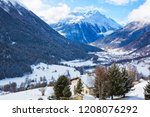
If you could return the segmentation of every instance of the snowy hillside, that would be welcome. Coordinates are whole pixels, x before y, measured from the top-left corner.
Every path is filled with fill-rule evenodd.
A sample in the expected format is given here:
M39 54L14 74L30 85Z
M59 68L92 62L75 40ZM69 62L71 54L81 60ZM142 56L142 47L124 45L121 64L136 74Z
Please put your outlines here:
M72 67L68 67L59 65L47 65L43 63L39 63L41 64L31 66L33 71L33 73L29 75L25 75L25 76L21 78L21 77L16 78L12 78L0 80L0 85L10 84L8 83L12 82L16 82L18 86L23 82L25 82L26 79L36 80L37 82L40 81L41 76L43 78L47 78L45 79L49 82L55 79L56 81L58 77L62 75L68 75L69 72L70 78L80 77L78 76L80 76L80 72L76 70L76 69Z

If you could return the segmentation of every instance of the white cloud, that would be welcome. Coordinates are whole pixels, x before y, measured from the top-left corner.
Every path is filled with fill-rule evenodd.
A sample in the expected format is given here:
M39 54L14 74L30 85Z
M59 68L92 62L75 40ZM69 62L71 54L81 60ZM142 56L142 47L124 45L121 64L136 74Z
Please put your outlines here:
M33 11L33 12L44 20L49 24L55 23L66 17L67 17L70 12L70 8L65 4L60 3L56 6L51 6L51 5L44 2L44 0L21 0L19 1L29 9Z
M146 0L145 3L138 8L133 10L128 16L128 20L131 22L132 21L142 21L143 23L143 20L146 24L146 22L150 23L150 0Z
M122 5L129 4L127 3L138 1L136 0L105 0L106 2L111 4L118 5Z

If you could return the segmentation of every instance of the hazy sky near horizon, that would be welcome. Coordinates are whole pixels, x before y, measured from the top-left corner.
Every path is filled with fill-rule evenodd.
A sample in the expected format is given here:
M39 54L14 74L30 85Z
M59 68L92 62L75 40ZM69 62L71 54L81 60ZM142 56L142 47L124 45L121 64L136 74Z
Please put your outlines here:
M59 21L62 19L67 17L69 13L76 9L98 9L102 12L101 13L107 16L112 18L118 22L122 24L126 24L127 22L134 21L140 21L144 20L145 21L149 21L150 17L150 12L149 14L150 8L150 0L18 0L21 2L28 8L34 12L36 14L45 20L49 24L58 22Z

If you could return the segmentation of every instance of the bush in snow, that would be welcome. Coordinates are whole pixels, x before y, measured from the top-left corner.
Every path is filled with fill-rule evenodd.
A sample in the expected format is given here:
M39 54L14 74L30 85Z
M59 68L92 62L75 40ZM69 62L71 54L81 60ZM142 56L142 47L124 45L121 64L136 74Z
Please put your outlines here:
M17 85L14 81L13 83L10 83L3 86L3 91L8 92L16 92L17 90Z
M43 98L38 98L38 100L43 100Z
M14 82L10 84L10 91L12 92L16 92L17 90L17 84Z
M51 100L56 100L56 96L52 95L53 96L50 96L46 99Z
M3 91L7 92L10 91L10 84L7 84L3 86Z

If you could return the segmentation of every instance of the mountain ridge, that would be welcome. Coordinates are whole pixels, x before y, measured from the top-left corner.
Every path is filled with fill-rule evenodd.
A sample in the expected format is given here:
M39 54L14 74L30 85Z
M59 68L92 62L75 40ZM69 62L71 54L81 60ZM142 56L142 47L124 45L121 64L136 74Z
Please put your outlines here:
M147 24L139 22L132 22L128 24L123 28L107 36L103 39L101 40L99 40L95 43L99 42L101 46L108 46L114 48L118 48L116 47L122 48L122 47L126 49L130 49L139 48L143 46L141 45L140 47L140 44L141 44L145 42L140 43L141 39L142 41L142 38L146 41L148 42L144 44L146 45L143 45L144 46L150 44L150 42L148 40L144 39L147 34L149 34L150 30L150 24Z

